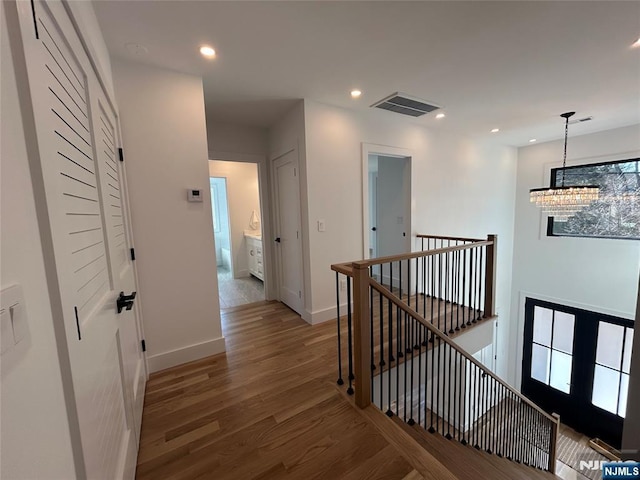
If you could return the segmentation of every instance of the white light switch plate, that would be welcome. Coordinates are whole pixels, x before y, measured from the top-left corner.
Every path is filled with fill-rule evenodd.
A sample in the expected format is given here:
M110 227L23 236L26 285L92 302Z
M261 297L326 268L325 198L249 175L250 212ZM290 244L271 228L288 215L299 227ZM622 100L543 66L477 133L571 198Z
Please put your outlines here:
M4 314L10 319L9 324L11 330L12 343L17 343L25 337L28 330L25 301L21 285L13 285L4 289L0 293L0 306L5 313ZM3 322L3 333L5 327Z
M27 328L26 309L24 303L24 299L22 299L22 302L10 307L10 313L13 326L13 330L14 342L17 344L26 336L27 332Z
M14 345L13 330L11 324L11 319L9 309L2 309L0 312L0 339L1 347L0 354L3 354Z

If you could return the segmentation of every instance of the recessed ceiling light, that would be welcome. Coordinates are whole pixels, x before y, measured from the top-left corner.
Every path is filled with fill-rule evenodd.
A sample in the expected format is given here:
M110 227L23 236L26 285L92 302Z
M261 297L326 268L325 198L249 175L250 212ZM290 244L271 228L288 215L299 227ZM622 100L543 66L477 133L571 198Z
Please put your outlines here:
M498 128L493 128L491 131L491 133L496 133L500 131L500 129Z
M352 98L359 98L362 94L363 93L359 90L355 89L350 92Z
M435 118L438 119L444 118L446 115L443 113L438 113Z
M533 143L537 141L537 139L533 138L529 140L529 143Z
M138 56L146 55L148 52L148 48L140 44L134 43L126 43L124 46L129 53L133 55Z
M638 38L631 46L632 48L636 48L640 47L640 38Z
M200 52L204 57L209 58L213 58L217 55L215 51L212 47L208 46L201 46L200 48Z

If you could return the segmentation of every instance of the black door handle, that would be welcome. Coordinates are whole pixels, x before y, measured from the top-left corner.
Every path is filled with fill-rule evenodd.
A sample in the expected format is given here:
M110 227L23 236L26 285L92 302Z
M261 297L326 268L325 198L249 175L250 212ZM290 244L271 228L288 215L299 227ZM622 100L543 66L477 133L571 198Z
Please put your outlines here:
M281 238L279 237L278 237L274 240L276 241L274 242L281 243Z
M376 230L377 232L377 228L376 227L372 227L372 229L371 230L375 232Z
M133 291L131 295L124 295L124 292L120 292L119 296L117 300L117 313L121 313L123 309L130 310L132 309L137 292Z

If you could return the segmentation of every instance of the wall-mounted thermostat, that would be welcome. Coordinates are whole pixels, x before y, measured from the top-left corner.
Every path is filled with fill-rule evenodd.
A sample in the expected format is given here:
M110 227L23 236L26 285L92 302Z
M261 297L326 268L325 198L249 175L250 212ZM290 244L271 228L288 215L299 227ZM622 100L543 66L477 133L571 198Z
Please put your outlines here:
M191 202L203 202L202 194L202 190L198 189L188 189L188 201Z

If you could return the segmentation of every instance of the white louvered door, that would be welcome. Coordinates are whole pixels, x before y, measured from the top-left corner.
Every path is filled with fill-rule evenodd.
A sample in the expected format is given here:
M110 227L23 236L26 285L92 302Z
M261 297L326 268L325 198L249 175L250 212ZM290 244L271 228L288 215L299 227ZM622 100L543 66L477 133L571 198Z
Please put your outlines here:
M93 479L133 478L138 440L134 400L139 393L135 381L135 357L140 353L131 347L138 341L134 311L117 315L116 300L121 289L128 293L135 289L130 263L127 258L127 231L122 211L122 184L117 163L114 174L108 175L116 151L115 118L63 4L57 1L31 2L17 2L32 102L38 151L34 182L37 197L40 180L45 198L36 199L46 211L46 221L40 224L44 245L51 244L54 258L44 258L55 269L58 294L63 314L84 466L78 476Z
M99 89L97 93L91 96L97 164L101 186L101 196L104 208L105 226L114 290L129 295L136 290L135 274L130 251L130 233L127 222L128 215L124 169L118 152L117 139L116 116L103 90ZM139 441L146 375L145 365L141 347L141 333L139 329L140 323L136 317L137 309L123 310L117 317L120 334L121 359L123 366L125 389L131 407L128 414Z

